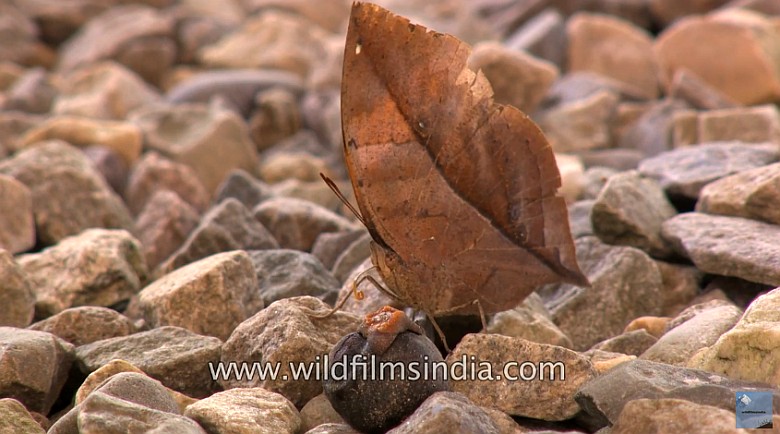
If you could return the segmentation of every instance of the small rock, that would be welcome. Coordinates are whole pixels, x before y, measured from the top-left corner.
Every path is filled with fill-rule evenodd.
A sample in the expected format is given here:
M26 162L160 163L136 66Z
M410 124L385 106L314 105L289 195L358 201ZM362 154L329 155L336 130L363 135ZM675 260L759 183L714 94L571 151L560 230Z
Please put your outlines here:
M595 200L580 200L568 206L569 220L572 237L575 239L582 237L595 235L594 234L591 217L590 217Z
M210 432L239 432L248 434L281 433L293 434L298 433L301 426L301 417L294 405L282 395L257 387L232 389L220 392L198 401L187 407L184 415L195 421Z
M713 110L729 108L739 105L718 90L714 88L690 71L681 66L675 73L670 86L669 92L669 96L673 98L684 100L696 109L707 110Z
M116 359L126 360L150 376L162 382L165 386L193 397L205 397L215 392L219 387L209 374L209 364L219 360L222 342L217 338L198 335L182 328L170 326L165 326L127 336L102 340L78 347L76 351L79 368L84 373L90 373Z
M332 178L332 174L324 159L304 152L277 152L265 157L258 170L261 179L268 183L275 183L289 179L297 179L303 181L314 181L321 183L320 172Z
M228 173L237 168L254 172L258 160L256 149L250 138L246 124L235 112L221 108L217 105L207 106L197 105L149 107L135 112L130 118L144 131L145 146L176 162L185 164L191 167L209 195L212 195Z
M760 220L780 225L780 212L772 205L780 199L780 162L742 171L707 184L701 191L699 200L696 205L696 210L705 213L741 217Z
M316 298L305 296L285 299L275 302L242 323L236 328L223 346L221 359L223 363L251 363L258 362L274 364L279 363L278 377L261 380L257 377L250 379L243 379L219 377L219 384L226 389L241 387L262 387L268 390L280 393L299 407L323 391L320 382L305 380L295 380L290 369L290 365L301 363L319 370L313 363L317 363L342 336L355 329L359 322L357 316L344 312L337 312L327 318L319 319L311 315L324 315L331 308Z
M234 198L238 200L248 209L252 209L261 202L269 198L273 195L271 189L268 185L241 169L235 169L229 173L215 193L214 203L219 203L229 198Z
M742 10L730 9L720 13L703 16L690 16L681 19L661 33L655 41L654 50L661 66L662 78L667 84L679 68L684 68L690 71L708 84L739 104L752 105L775 101L780 95L780 78L772 67L774 55L765 42L774 37L774 30L770 21L759 14ZM732 53L729 62L723 62L722 53ZM696 56L690 55L695 46ZM701 41L710 41L703 45Z
M385 306L390 306L401 310L405 307L387 294L381 289L375 286L374 283L367 279L361 280L355 289L352 287L361 274L365 272L374 266L370 258L366 258L361 264L357 266L345 280L339 292L338 298L339 302L345 297L349 297L342 307L342 311L354 313L362 317ZM384 286L384 281L377 271L369 274L380 284ZM362 294L364 298L358 299L353 293L353 289Z
M637 357L632 355L628 355L621 353L617 353L596 349L591 349L583 353L583 354L589 357L590 360L597 375L601 375L613 369L620 364L636 359ZM598 424L601 425L603 421Z
M637 399L627 403L612 429L610 434L659 434L667 432L671 427L672 420L675 432L683 432L691 434L730 433L735 433L746 430L735 430L736 418L733 412L707 405L696 404L680 399Z
M159 102L161 98L159 94L136 74L122 65L110 61L97 63L78 70L65 80L65 86L55 100L52 112L57 115L65 115L82 116L90 118L124 120L129 112L142 106Z
M645 156L655 156L672 148L671 135L674 117L677 113L688 108L686 104L678 100L668 99L655 102L635 121L631 127L625 129L618 143L620 148L639 150Z
M650 334L645 329L640 329L624 333L623 334L610 338L595 345L592 349L637 356L644 353L647 349L652 347L658 340L656 337Z
M348 425L344 423L324 423L309 430L304 433L307 434L361 434L361 433Z
M254 209L254 215L274 236L282 248L286 248L304 251L309 251L319 235L324 232L333 232L344 230L354 229L354 225L345 218L311 202L299 199L280 197L276 197L263 202Z
M494 99L497 103L511 105L526 113L532 113L544 97L549 88L559 75L558 68L554 65L544 60L536 58L519 50L512 50L497 42L483 42L474 46L468 61L468 67L475 71L481 70L490 83L494 93Z
M370 249L370 244L372 240L371 236L367 233L361 231L362 236L349 245L337 259L333 266L333 276L340 282L344 282L353 270L364 261L371 256Z
M716 302L716 306L697 312L694 316L678 325L672 327L668 326L668 331L652 346L642 353L640 358L657 362L684 367L692 355L701 349L713 345L719 339L721 335L729 330L735 325L742 315L742 310L733 305L725 305L721 302ZM679 316L686 316L691 309L696 309L697 305L684 310ZM674 318L671 323L677 322Z
M283 139L295 134L301 127L302 120L297 95L291 91L277 87L259 92L255 98L255 108L249 119L249 126L250 134L259 152L265 150Z
M83 147L83 152L90 160L97 170L111 187L114 192L121 195L124 191L126 186L129 173L129 165L123 157L113 150L107 147L98 145Z
M19 78L14 83L5 93L5 98L1 103L3 110L17 110L32 113L48 113L55 97L57 91L49 79L45 70L39 66L28 70Z
M657 257L664 257L671 254L671 249L661 237L660 231L662 223L676 214L676 210L668 200L658 183L654 179L643 178L636 170L612 175L600 192L592 208L591 217L594 233L603 241L609 244L635 247Z
M110 8L103 13L95 17L64 43L60 50L58 69L64 72L72 71L84 65L92 64L100 60L113 59L139 74L144 79L152 83L159 83L175 59L176 49L173 39L173 18L154 8L140 5L125 5Z
M30 190L23 184L10 176L0 175L0 206L4 211L0 216L0 247L12 253L19 253L28 250L35 245L35 228L33 214L32 196Z
M483 409L473 403L460 393L443 391L431 395L416 411L397 427L389 431L388 434L431 434L444 432L454 434L485 433L498 431L494 422Z
M665 222L662 229L662 234L673 246L678 253L691 259L698 269L707 273L737 277L748 281L762 283L768 285L780 285L780 272L774 259L780 254L780 226L737 217L715 216L694 212L681 214Z
M578 156L559 153L554 153L555 160L559 170L562 184L557 193L564 198L567 203L572 203L580 196L583 188L583 180L584 166L581 160Z
M2 134L2 140L0 140L0 156L6 157L8 153L19 151L22 147L22 140L27 131L37 126L45 121L46 117L44 116L15 111L0 111L0 134ZM2 76L0 68L0 77Z
M776 343L776 337L780 329L780 289L773 290L756 298L748 307L743 315L732 329L723 334L712 346L697 353L688 361L688 366L726 375L730 378L764 382L776 387L780 386L780 350Z
M644 330L654 337L661 338L666 331L668 325L672 319L668 317L642 316L631 321L624 329L623 333L626 333L637 330Z
M18 258L18 262L27 274L36 298L36 317L46 317L56 314L70 307L90 305L99 306L109 306L129 298L139 290L147 275L147 268L142 255L140 244L128 232L121 230L89 229L78 235L67 238L39 253L23 255Z
M0 400L0 432L19 434L45 434L46 431L42 428L30 414L26 408L18 401L12 398L4 398Z
M136 230L138 238L142 245L144 256L149 269L154 269L179 248L199 223L198 211L179 197L179 195L169 190L159 190L147 201L136 222Z
M626 404L638 399L680 399L697 404L712 406L734 413L735 395L736 391L770 391L770 387L727 378L710 372L673 366L666 364L637 359L622 364L585 384L577 393L575 399L585 412L605 423L616 423ZM780 397L780 392L773 390L774 397ZM774 404L776 413L779 404Z
M345 424L340 415L335 411L324 393L313 398L304 405L300 412L301 422L301 432L308 432L316 427L325 424Z
M185 164L177 163L166 158L155 152L148 152L137 162L132 171L124 195L130 210L134 215L138 215L153 195L160 190L169 190L175 193L199 212L204 212L208 207L210 197L194 170Z
M662 314L666 316L675 316L682 310L690 304L699 293L700 289L700 284L703 277L703 273L694 267L690 266L668 263L661 261L655 261L661 273L664 287L662 295L663 303Z
M610 91L602 90L582 99L560 105L545 111L539 121L540 126L545 133L553 148L557 152L568 152L609 147L611 138L608 126L618 101L618 96Z
M522 338L534 342L571 348L573 342L551 321L551 315L544 305L537 293L531 293L520 306L513 309L497 313L489 320L486 332L512 337Z
M234 250L258 250L279 248L277 242L267 229L253 217L249 211L238 200L230 198L220 203L211 209L204 215L199 224L190 234L180 248L169 257L160 267L160 272L168 272L195 261L217 253Z
M621 148L608 148L606 149L596 149L588 151L578 152L578 156L582 161L586 168L590 168L599 166L619 171L623 171L636 169L640 162L646 157L643 152L637 149Z
M113 150L124 158L127 164L132 164L138 157L142 149L142 136L139 128L125 121L105 120L68 115L52 116L27 131L20 140L20 145L24 147L37 146L38 142L58 139L80 148L84 148L98 144Z
M314 181L308 182L290 178L272 185L271 190L274 196L280 196L305 200L341 214L350 217L354 216L351 212L340 199L321 178ZM334 182L341 192L347 192L346 197L354 203L351 184L347 181L340 180Z
M463 365L463 378L450 378L453 391L462 393L477 405L496 408L510 415L555 421L569 419L580 410L572 397L579 387L595 377L595 372L587 358L573 351L555 346L530 342L523 339L491 334L467 334L446 358L451 371L454 364ZM490 374L489 382L476 378ZM533 395L534 400L523 399ZM490 371L486 370L488 362L491 366ZM522 360L518 360L518 355L522 355ZM515 380L507 378L510 374Z
M582 178L583 189L580 195L579 199L584 200L592 200L596 199L610 177L620 172L608 167L597 166L595 167L591 167L584 171Z
M553 316L553 320L564 333L571 339L574 349L584 350L603 340L620 334L629 321L643 315L653 315L659 313L661 308L662 278L657 266L643 251L630 247L617 247L604 244L594 237L584 237L576 239L577 256L579 264L591 283L591 287L578 287L567 284L557 286L557 291L546 304ZM588 328L581 325L588 324Z
M681 148L666 152L645 160L639 165L639 170L642 175L658 180L668 195L679 196L695 199L706 184L721 178L741 171L766 165L777 161L780 156L780 152L776 144L746 144L739 142L717 142Z
M335 302L340 284L322 265L317 258L310 254L294 250L280 249L256 250L249 253L257 278L256 290L266 305L285 298L301 296L310 296L319 298L331 305Z
M139 292L137 297L128 305L128 316L142 318L152 328L166 325L182 327L202 335L213 336L225 341L237 325L263 308L263 301L257 292L257 281L251 259L245 251L238 251L219 253L205 258L178 269L156 280Z
M4 306L0 313L0 326L19 327L25 327L30 324L34 317L35 297L28 277L20 265L15 262L13 257L10 252L0 249L0 306Z
M325 267L332 270L339 257L355 242L367 232L363 230L354 230L350 231L330 232L324 232L318 236L310 252L319 259Z
M728 0L700 0L693 2L681 2L673 0L651 0L647 2L653 17L665 26L670 24L685 16L703 14L716 8L719 6L728 2Z
M88 395L84 399L85 401L89 399L89 395L96 392L102 393L153 409L170 413L179 414L178 407L166 388L160 382L149 377L142 373L132 372L120 372L110 377L104 382L98 386Z
M84 306L66 309L53 316L35 323L28 327L29 330L36 330L50 333L76 346L82 345L105 339L133 334L138 330L131 320L118 312L104 307L92 306Z
M626 100L631 101L639 100L639 96L635 95L630 88L627 88L623 83L605 76L585 71L579 71L577 72L570 72L563 75L552 85L542 105L542 108L549 108L555 105L562 105L564 106L579 100L585 100L604 92L616 97L620 101Z
M615 79L633 88L646 99L655 99L659 92L657 72L658 67L652 49L652 37L648 32L621 19L612 16L579 12L567 21L568 53L568 65L570 71L589 71Z
M552 63L560 69L565 68L566 46L566 40L564 19L560 12L553 8L547 8L529 19L514 33L506 39L505 44L509 49L523 51Z
M774 104L751 107L740 107L706 111L699 114L697 128L698 135L697 142L737 141L748 143L776 142L780 141L780 113Z
M62 390L74 359L74 346L49 333L8 327L0 327L0 364L3 368L0 372L0 396L13 398L19 401L30 411L47 414Z
M119 197L114 194L83 153L61 141L53 141L37 145L18 153L12 158L0 162L0 174L11 175L30 189L37 236L40 242L45 245L55 244L62 239L79 233L88 228L101 227L131 229L133 222L127 210Z
M4 42L0 50L0 62L10 62L19 65L31 65L49 63L45 57L53 56L52 52L47 56L44 49L38 39L38 29L36 23L19 8L12 3L4 3L0 8L0 25L4 32Z

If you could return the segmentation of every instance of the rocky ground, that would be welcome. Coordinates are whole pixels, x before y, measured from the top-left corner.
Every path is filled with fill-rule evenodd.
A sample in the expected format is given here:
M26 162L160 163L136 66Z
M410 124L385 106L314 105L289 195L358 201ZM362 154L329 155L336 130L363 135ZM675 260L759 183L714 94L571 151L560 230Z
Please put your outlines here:
M342 160L339 101L342 50L350 4L345 0L138 0L6 0L0 5L0 326L0 433L121 433L130 427L162 433L353 433L323 395L321 381L211 379L208 362L282 362L309 362L327 353L342 336L355 331L363 315L389 302L367 283L365 301L350 300L341 312L322 320L310 315L327 311L367 262L369 236L318 177L325 172L349 195L350 187ZM474 45L470 66L481 69L494 86L497 101L520 107L541 125L558 156L580 264L592 284L588 289L566 285L542 288L517 308L490 317L488 334L471 334L454 343L448 362L472 355L497 367L507 361L563 361L567 368L565 381L459 381L432 396L392 433L525 433L735 433L735 391L780 391L780 278L780 38L780 4L772 0L628 0L432 1L386 0L379 3L435 30L451 33ZM775 397L774 424L780 427L780 397Z

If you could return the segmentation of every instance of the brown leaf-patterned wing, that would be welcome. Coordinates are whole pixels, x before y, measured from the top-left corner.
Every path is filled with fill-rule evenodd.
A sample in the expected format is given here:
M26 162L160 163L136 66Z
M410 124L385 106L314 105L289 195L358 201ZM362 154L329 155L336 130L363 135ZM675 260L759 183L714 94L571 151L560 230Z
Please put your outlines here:
M551 148L538 127L516 108L493 103L492 90L484 76L466 67L470 47L454 37L428 30L373 4L354 3L346 42L342 88L342 122L345 156L360 210L375 241L374 259L389 286L403 302L435 314L460 311L477 299L488 312L512 308L541 284L562 281L587 284L576 262L565 203L556 193L560 185L560 177Z

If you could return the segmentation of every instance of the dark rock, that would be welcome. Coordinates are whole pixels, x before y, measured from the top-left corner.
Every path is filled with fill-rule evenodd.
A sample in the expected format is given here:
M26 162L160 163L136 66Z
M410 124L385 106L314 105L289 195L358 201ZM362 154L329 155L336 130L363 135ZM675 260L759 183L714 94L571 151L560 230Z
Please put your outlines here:
M322 265L313 255L299 251L282 249L274 249L262 251L250 251L249 256L252 262L257 278L256 290L266 305L285 298L301 296L311 296L319 298L332 305L336 300L340 284Z
M239 169L235 169L229 173L216 192L214 202L218 204L229 198L234 198L238 200L248 209L252 209L257 205L272 196L271 187L243 170Z

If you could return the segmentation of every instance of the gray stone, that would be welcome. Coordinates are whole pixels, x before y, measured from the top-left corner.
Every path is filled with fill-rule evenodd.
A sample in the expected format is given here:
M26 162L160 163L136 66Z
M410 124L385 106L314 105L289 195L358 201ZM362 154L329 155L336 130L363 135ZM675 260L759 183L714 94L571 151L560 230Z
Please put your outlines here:
M656 103L639 117L633 125L625 131L618 144L619 148L635 149L640 151L646 156L655 156L671 149L671 134L675 113L687 109L687 105L678 100L661 100Z
M5 91L5 97L1 104L0 104L4 110L16 110L31 113L48 113L56 95L57 91L45 69L41 67L34 67L26 71L21 77L16 80L10 88Z
M219 384L226 389L241 387L262 387L271 391L280 393L299 407L323 391L319 381L294 380L290 370L290 363L312 363L322 358L346 334L356 329L359 322L358 316L344 312L337 312L326 318L318 318L313 315L325 315L331 308L316 298L306 296L285 299L275 302L239 325L222 347L222 363L262 362L267 363L281 363L277 378L267 378L262 380L258 377L250 379L227 378L223 377L219 378Z
M555 8L547 8L529 19L519 29L506 39L505 44L510 49L525 51L534 56L550 61L561 69L565 68L565 50L566 40L564 18Z
M58 397L65 383L74 358L74 346L48 333L0 326L0 396L13 398L21 402L28 410L47 414Z
M587 170L583 173L583 181L582 179L583 188L579 198L581 200L592 200L596 199L610 177L620 172L608 167L598 166L587 168Z
M627 403L637 399L663 399L670 398L681 399L703 405L709 405L733 412L736 391L771 391L770 386L730 379L710 372L673 366L666 364L637 359L622 364L584 385L577 393L575 398L584 411L603 422L613 424L617 422L619 416ZM774 413L780 409L780 393L776 390L772 392L775 396Z
M398 426L390 430L387 434L431 434L444 432L454 434L464 434L497 432L497 427L487 413L460 393L444 391L435 393L423 402L418 409Z
M192 404L186 408L184 415L194 420L209 432L231 432L249 434L294 434L298 433L301 427L301 419L298 411L292 403L280 394L258 387L232 389L217 393Z
M593 366L586 357L576 352L557 346L535 343L519 338L480 333L466 335L447 357L448 365L465 365L461 371L465 379L449 378L453 391L462 393L477 405L496 408L510 415L554 421L566 420L574 416L581 409L574 401L574 395L578 388L596 376ZM488 373L492 375L489 379L476 379ZM485 362L491 364L488 372ZM531 400L525 398L530 396L536 397ZM522 355L522 360L518 360L518 355ZM475 365L472 356L478 361Z
M740 278L749 281L772 285L780 285L780 268L777 263L780 256L780 226L737 217L715 216L694 212L679 215L663 223L662 234L673 246L678 253L691 259L699 270L709 273Z
M258 283L252 261L246 252L240 250L228 252L219 253L189 264L160 278L141 290L128 307L127 312L129 316L144 319L147 325L153 328L166 325L182 327L200 335L213 336L223 340L227 339L238 324L264 307L263 300L257 290Z
M137 327L130 319L116 311L108 308L95 306L83 306L66 309L50 317L32 324L28 329L46 332L50 333L74 345L78 346L105 339L133 334L137 331Z
M128 432L129 426L140 432L165 432L185 434L206 434L206 431L191 419L174 413L157 410L97 391L91 394L79 405L80 409L78 413L78 425L79 433L88 434L119 434Z
M325 267L332 270L337 260L350 246L367 232L364 230L354 230L352 231L330 232L325 232L319 235L311 249L311 253L319 259Z
M252 262L257 278L256 290L266 305L285 298L301 296L314 296L332 305L336 300L340 284L322 265L317 258L310 254L294 250L279 249L260 251L250 251L249 256Z
M23 252L32 248L35 244L35 227L33 209L32 195L29 188L11 176L0 175L0 209L4 209L0 216L0 248L8 251L13 254Z
M662 294L663 304L662 315L674 317L691 304L700 292L700 286L704 273L692 266L669 263L661 261L655 261L661 273L664 287Z
M368 233L363 233L363 235L348 246L337 259L333 266L333 276L342 283L347 278L352 271L366 259L371 257L370 246L372 239Z
M147 266L152 270L180 248L189 235L198 225L200 218L196 209L182 199L175 193L169 190L159 190L149 199L138 217L136 223L136 231L142 246Z
M32 203L38 240L46 245L54 244L66 237L77 234L86 229L95 227L131 229L133 224L130 214L119 197L111 189L82 152L64 142L55 140L41 143L17 153L13 158L0 162L0 173L12 176L27 186L32 194Z
M580 200L568 206L569 221L571 234L574 239L587 236L593 236L594 234L591 217L591 213L595 200Z
M545 111L539 120L539 125L544 131L553 148L557 152L566 152L579 151L609 147L611 138L608 126L608 122L617 104L619 98L616 93L605 90L600 90L595 93L584 98L570 102L561 104Z
M0 400L0 432L18 434L44 434L47 432L33 418L25 407L18 401L12 398L4 398Z
M257 250L278 248L278 243L265 227L253 217L251 213L236 199L229 198L212 208L204 215L199 224L190 234L181 247L168 258L160 267L162 272L168 272L195 261L217 253L234 250Z
M572 348L572 342L552 321L549 311L545 308L542 300L536 293L532 293L525 299L521 305L513 309L497 313L488 321L487 332L513 337L522 338L534 342L559 346L567 348Z
M169 190L175 193L183 200L189 204L200 213L204 212L209 206L209 194L193 169L186 165L172 161L156 152L146 152L138 161L133 168L124 195L129 208L134 215L139 214L153 195L162 190Z
M608 148L604 149L597 149L586 151L578 152L578 156L586 167L606 167L618 171L622 171L636 169L645 156L643 152L637 149L625 148Z
M0 313L0 326L21 327L25 327L30 324L34 317L35 307L35 295L32 290L28 277L21 267L14 260L13 256L7 251L0 249L0 306L4 306Z
M141 373L131 372L122 372L114 375L107 379L90 393L100 392L127 401L149 408L169 413L179 414L179 409L177 404L168 391L160 382L149 377Z
M611 176L598 196L591 211L591 217L594 233L603 241L609 244L635 247L657 257L669 256L672 251L660 234L662 223L677 213L656 181L643 177L636 171L630 171Z
M644 353L647 349L652 347L658 340L656 337L650 334L645 329L639 329L623 333L623 334L610 338L595 345L593 349L616 353L620 353L628 355L638 356Z
M557 286L553 293L545 302L553 316L553 320L564 333L572 340L574 349L584 350L603 340L620 334L628 323L635 318L646 315L657 315L661 309L662 278L657 266L643 251L630 247L616 247L603 244L596 237L583 237L576 240L578 262L591 283L590 287L579 287L567 284Z
M209 375L209 362L214 363L220 358L221 341L217 338L198 335L180 327L164 326L149 331L137 333L129 336L107 339L81 346L76 349L77 360L80 370L88 374L115 359L123 359L138 367L153 378L162 382L165 386L193 397L205 397L218 390L218 385Z
M780 156L780 147L774 144L746 144L738 142L719 142L675 149L645 160L639 165L639 171L645 176L656 179L668 194L695 199L706 184L721 178L741 171L766 165L777 161Z
M235 169L228 174L225 179L216 192L214 202L219 203L229 198L234 198L238 200L248 209L252 209L258 204L272 196L271 187L266 184L245 171L240 169Z
M701 191L699 200L696 205L696 210L705 213L742 217L760 220L780 225L780 211L774 205L780 201L780 162L745 170L709 183Z

